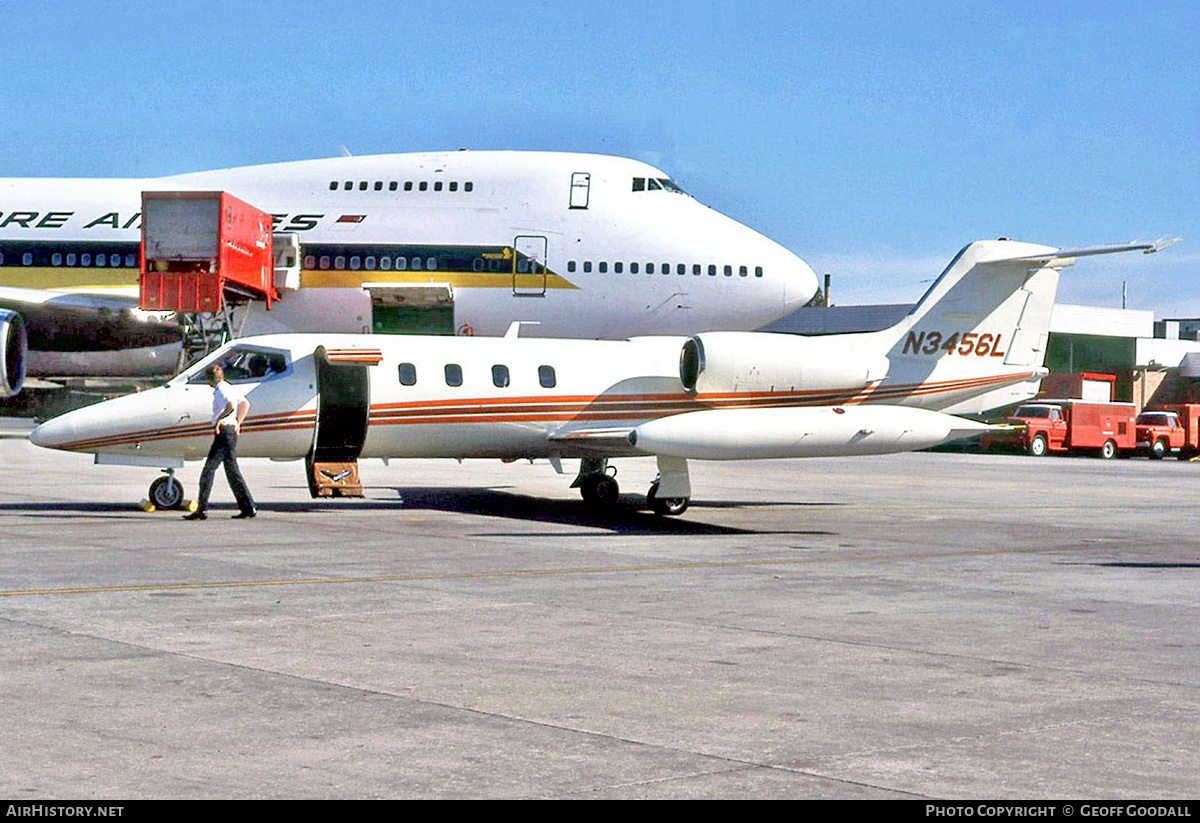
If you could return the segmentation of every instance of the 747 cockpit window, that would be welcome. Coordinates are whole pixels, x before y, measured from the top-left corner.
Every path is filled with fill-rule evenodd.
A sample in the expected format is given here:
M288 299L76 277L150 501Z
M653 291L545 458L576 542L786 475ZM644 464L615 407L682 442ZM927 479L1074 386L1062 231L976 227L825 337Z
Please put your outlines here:
M224 371L226 380L231 383L260 381L286 372L288 367L287 357L283 352L239 346L231 349L189 377L188 383L193 384L207 383L207 370L214 365L220 365Z
M687 194L679 185L672 180L667 178L653 178L633 177L632 191L636 192L660 190L683 194Z

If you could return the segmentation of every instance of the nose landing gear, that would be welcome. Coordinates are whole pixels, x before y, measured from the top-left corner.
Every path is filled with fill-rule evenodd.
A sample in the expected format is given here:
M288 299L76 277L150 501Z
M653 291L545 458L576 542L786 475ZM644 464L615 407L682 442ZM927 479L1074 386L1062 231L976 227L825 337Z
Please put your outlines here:
M149 485L148 496L149 502L159 509L179 509L184 507L185 501L183 484L174 477L174 469L165 469L165 476L156 479Z

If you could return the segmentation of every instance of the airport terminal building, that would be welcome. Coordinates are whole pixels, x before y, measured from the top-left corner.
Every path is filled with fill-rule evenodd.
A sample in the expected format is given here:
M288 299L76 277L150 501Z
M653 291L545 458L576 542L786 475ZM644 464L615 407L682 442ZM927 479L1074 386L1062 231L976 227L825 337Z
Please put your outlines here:
M1200 402L1200 319L1169 319L1156 322L1152 311L1056 304L1053 311L1045 364L1052 374L1106 373L1116 375L1115 400L1133 401L1140 408L1176 403ZM808 306L768 326L763 331L816 335L874 331L894 325L912 309L912 303L848 306Z

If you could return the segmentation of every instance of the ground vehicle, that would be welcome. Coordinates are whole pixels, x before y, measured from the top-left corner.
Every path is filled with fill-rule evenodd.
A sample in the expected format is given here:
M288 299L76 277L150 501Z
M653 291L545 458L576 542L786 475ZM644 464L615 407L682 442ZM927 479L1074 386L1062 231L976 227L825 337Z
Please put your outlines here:
M1174 453L1181 458L1190 458L1200 454L1200 404L1184 404L1157 410L1147 410L1138 415L1136 422L1136 440L1138 452L1146 454L1153 459L1160 459Z
M999 430L987 433L981 439L981 446L986 450L1009 447L1037 456L1043 456L1051 452L1092 452L1105 459L1116 457L1122 452L1132 452L1136 446L1135 425L1136 406L1130 402L1102 402L1068 399L1039 401L1020 405Z

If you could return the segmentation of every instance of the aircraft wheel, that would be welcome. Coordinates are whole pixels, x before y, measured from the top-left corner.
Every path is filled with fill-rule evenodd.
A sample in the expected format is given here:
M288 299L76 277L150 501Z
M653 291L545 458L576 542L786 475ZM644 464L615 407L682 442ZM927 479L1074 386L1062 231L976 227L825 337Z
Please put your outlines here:
M667 516L675 516L683 514L689 506L690 498L686 497L666 498L659 498L657 495L659 484L656 480L650 487L647 493L647 502L651 510L657 514Z
M1048 451L1048 445L1045 437L1039 434L1035 436L1028 446L1028 452L1031 456L1040 457L1045 456Z
M619 499L620 492L618 483L612 476L605 474L597 474L586 477L580 487L581 494L585 502L592 506L599 508L610 508L616 505Z
M169 476L165 476L156 479L149 486L148 497L155 507L161 509L177 509L182 508L184 501L184 492L183 485L176 478Z
M1118 453L1118 447L1114 440L1107 440L1101 448L1099 456L1103 459L1108 460L1115 458Z

